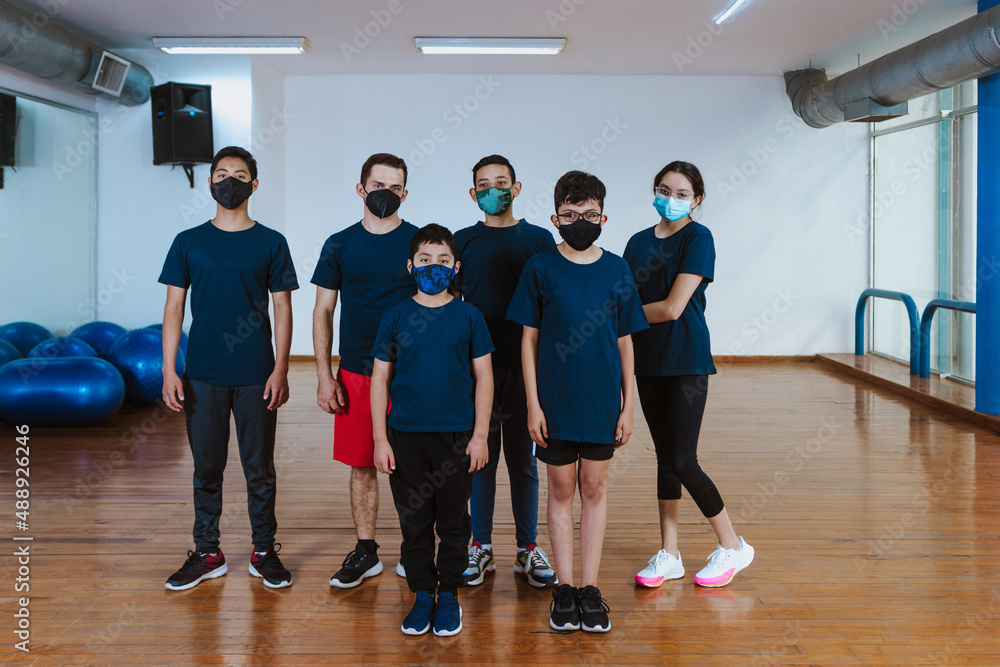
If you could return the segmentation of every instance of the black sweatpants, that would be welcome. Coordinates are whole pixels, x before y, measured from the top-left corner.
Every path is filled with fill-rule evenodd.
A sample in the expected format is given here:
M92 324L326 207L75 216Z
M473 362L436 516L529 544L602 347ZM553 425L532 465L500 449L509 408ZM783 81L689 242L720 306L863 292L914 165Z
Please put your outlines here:
M247 486L247 502L255 551L265 551L273 547L277 526L275 515L276 479L274 456L277 411L267 410L268 400L263 398L266 385L220 386L185 378L185 393L184 408L189 441L194 460L194 494L195 516L193 535L196 547L200 551L215 552L219 545L223 474L227 463L230 434L230 412L234 416L238 446Z
M687 375L662 377L636 376L637 388L643 413L649 426L657 457L657 495L660 500L681 499L681 486L687 489L705 517L714 517L725 508L716 486L700 467L697 457L697 446L707 398L708 375Z
M467 566L467 550L471 534L471 525L468 507L473 477L469 471L470 458L465 452L472 435L472 431L425 433L399 431L389 427L387 435L394 454L396 467L389 477L390 485L402 532L401 561L406 573L407 584L411 591L454 590L464 585L463 573ZM440 539L436 567L434 557L435 529Z

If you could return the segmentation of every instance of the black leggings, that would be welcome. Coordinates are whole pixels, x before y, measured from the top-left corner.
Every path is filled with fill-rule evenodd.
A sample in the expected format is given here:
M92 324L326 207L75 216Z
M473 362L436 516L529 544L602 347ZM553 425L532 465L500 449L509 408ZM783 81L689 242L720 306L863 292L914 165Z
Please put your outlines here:
M725 508L722 498L710 478L702 470L697 461L697 445L707 397L708 375L687 375L662 377L636 376L640 403L653 440L657 457L657 495L659 500L672 500L681 498L681 485L686 488L705 517L715 517Z

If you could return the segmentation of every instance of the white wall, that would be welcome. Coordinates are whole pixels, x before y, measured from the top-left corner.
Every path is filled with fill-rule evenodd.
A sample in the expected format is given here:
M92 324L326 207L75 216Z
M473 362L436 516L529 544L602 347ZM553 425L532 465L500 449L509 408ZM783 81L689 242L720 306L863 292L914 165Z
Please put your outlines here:
M400 213L418 226L435 221L455 230L476 222L482 215L468 195L472 165L482 156L497 152L510 158L525 189L514 205L515 215L548 225L552 188L560 174L580 168L600 176L609 189L605 209L610 218L598 245L620 254L630 234L659 220L652 206L652 177L669 161L682 158L698 165L705 176L708 196L700 219L714 231L718 253L716 282L708 290L708 316L715 354L790 355L853 350L853 308L858 295L868 284L868 240L849 235L846 218L868 208L868 126L845 124L822 130L808 128L792 114L780 78L749 77L384 75L291 77L286 80L284 104L290 116L285 133L285 228L303 287L293 298L296 320L292 354L311 354L309 320L315 289L307 284L324 238L361 218L363 203L354 192L362 162L372 153L384 151L403 156L410 167L409 196Z

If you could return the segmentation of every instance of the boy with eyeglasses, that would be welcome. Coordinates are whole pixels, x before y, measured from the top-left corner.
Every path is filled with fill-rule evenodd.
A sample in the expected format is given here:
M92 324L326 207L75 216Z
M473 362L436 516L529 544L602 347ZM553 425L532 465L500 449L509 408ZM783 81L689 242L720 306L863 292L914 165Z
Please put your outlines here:
M515 523L517 551L514 566L515 573L524 575L530 586L549 589L559 583L544 551L537 544L538 484L537 466L527 425L527 409L520 355L521 327L505 319L506 311L525 265L533 255L556 246L551 232L514 217L512 203L522 189L511 164L504 156L491 155L481 159L472 169L474 187L468 192L484 214L485 220L455 233L462 270L454 281L465 301L475 306L483 313L496 349L492 356L494 388L494 398L488 440L489 462L474 474L470 504L472 520L472 543L464 576L466 586L477 586L496 568L492 545L492 535L498 465L502 443L510 484L510 496Z
M606 188L596 176L573 170L560 178L553 193L557 213L551 218L564 242L535 256L526 264L506 317L523 325L522 360L528 410L528 428L536 446L536 456L548 466L548 525L555 563L562 582L553 592L549 624L555 630L610 631L609 608L596 587L607 517L607 482L609 463L615 449L627 443L633 430L634 397L632 334L648 328L631 271L623 259L594 245L607 218L602 212ZM573 568L573 504L578 478L580 485L582 586L576 589Z

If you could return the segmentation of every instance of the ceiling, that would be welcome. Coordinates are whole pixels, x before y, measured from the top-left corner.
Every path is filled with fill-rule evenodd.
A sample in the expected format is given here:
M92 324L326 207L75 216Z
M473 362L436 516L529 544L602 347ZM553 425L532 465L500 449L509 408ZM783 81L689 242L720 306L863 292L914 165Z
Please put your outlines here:
M35 12L58 6L53 22L71 29L110 49L149 48L149 61L165 58L206 58L202 56L167 56L151 49L152 36L306 36L311 44L305 56L271 56L267 60L285 75L407 73L777 75L787 69L812 65L826 67L833 76L930 34L975 14L976 2L968 0L749 0L719 29L710 21L727 7L730 0L508 0L499 3L474 0L172 0L168 2L148 0L11 0L11 4ZM466 57L422 56L412 45L415 36L566 37L569 43L560 56L511 57L493 56Z

